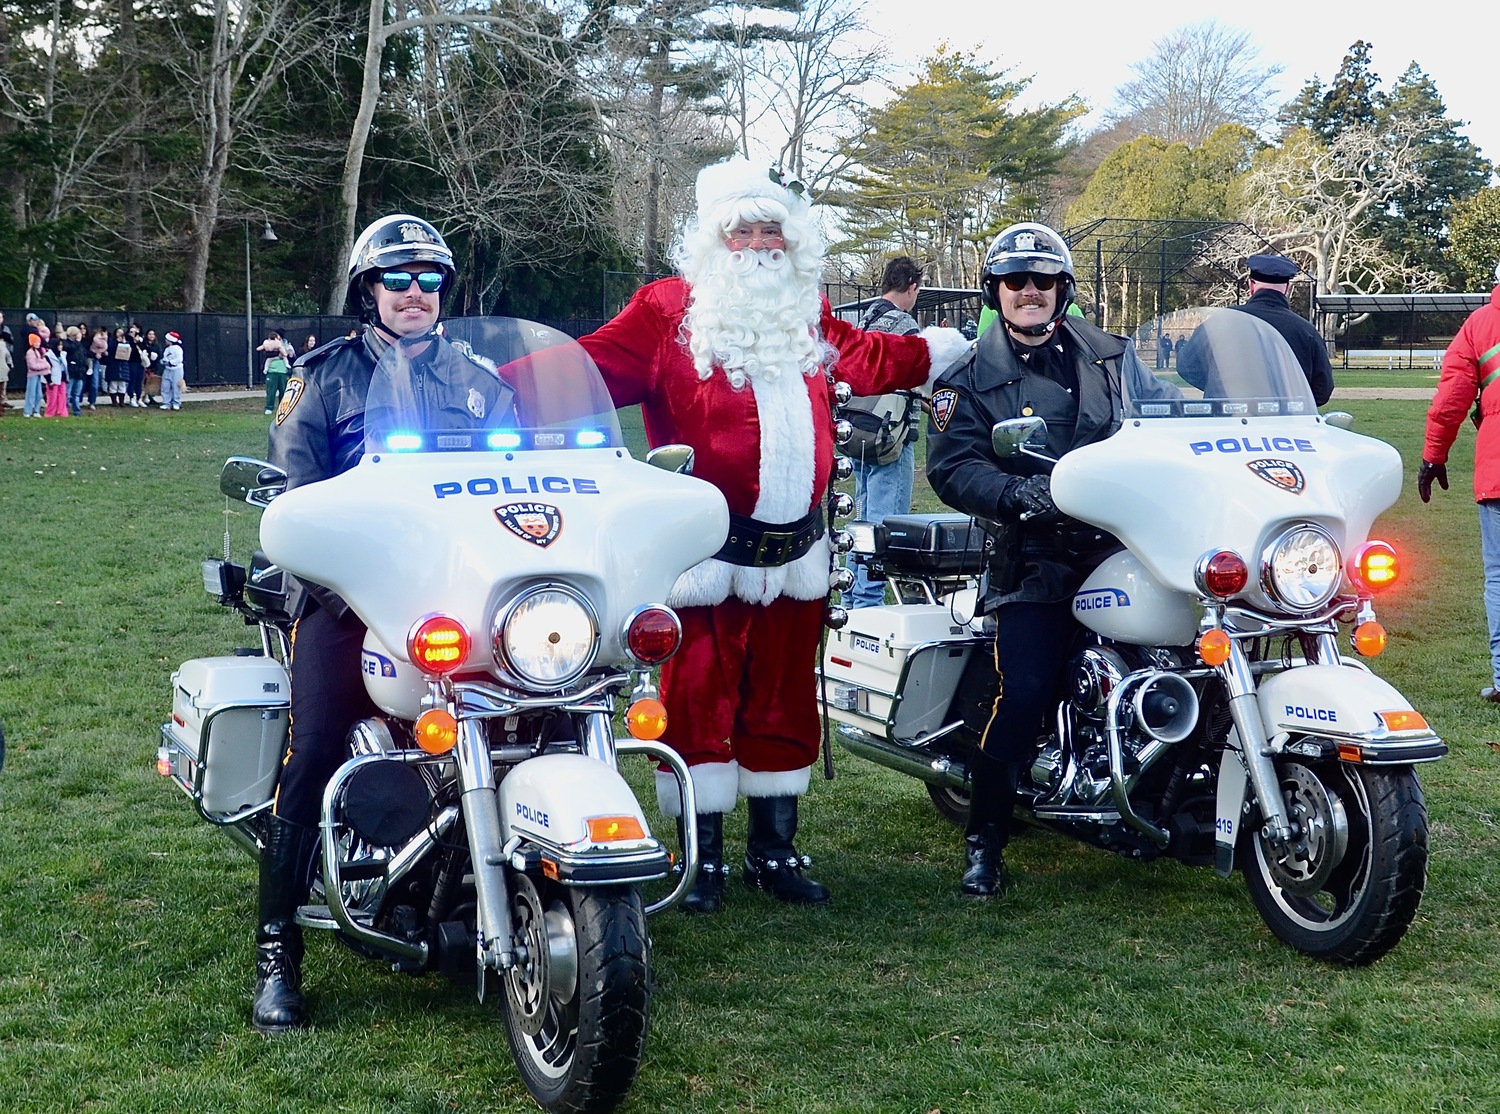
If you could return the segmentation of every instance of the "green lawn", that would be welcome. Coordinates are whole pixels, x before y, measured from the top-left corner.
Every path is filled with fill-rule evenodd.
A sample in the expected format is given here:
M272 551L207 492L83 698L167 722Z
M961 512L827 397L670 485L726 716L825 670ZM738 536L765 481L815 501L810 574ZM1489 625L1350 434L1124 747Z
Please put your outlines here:
M1466 489L1472 438L1466 433L1450 465L1455 487L1424 508L1409 489L1377 528L1402 554L1404 579L1380 608L1392 645L1377 665L1449 739L1453 757L1422 772L1431 820L1432 869L1422 911L1403 945L1370 969L1345 970L1305 960L1271 938L1240 882L1167 862L1139 865L1044 834L1019 838L1009 856L1019 884L1007 900L979 904L957 895L959 835L937 818L919 785L840 754L837 780L815 782L804 812L804 847L835 894L828 910L787 909L732 882L724 914L703 920L670 913L652 920L656 985L651 1040L628 1111L926 1112L1477 1111L1500 1109L1500 755L1500 710L1474 698L1487 676L1475 513ZM226 454L262 450L266 421L256 406L194 403L179 413L124 411L64 422L0 418L0 702L10 750L0 781L0 1112L336 1111L426 1114L530 1108L510 1065L498 1014L437 978L389 974L315 933L306 960L314 1029L276 1040L247 1028L255 869L153 772L157 728L169 708L168 675L180 660L252 643L254 633L213 605L200 586L198 559L221 550L225 520L215 478ZM1361 430L1394 442L1413 468L1425 403L1350 401ZM228 518L238 554L254 539L256 513L238 507ZM743 847L743 810L728 822L731 847Z

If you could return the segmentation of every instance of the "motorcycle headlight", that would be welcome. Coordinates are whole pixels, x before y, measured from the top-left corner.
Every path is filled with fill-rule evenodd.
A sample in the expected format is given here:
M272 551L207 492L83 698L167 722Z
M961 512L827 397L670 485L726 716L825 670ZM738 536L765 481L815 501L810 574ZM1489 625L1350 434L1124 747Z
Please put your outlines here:
M526 590L497 612L492 632L496 661L519 680L541 689L561 688L583 674L593 662L598 646L598 623L587 600L570 588L553 585L542 585Z
M1266 548L1262 560L1262 585L1271 600L1293 611L1307 612L1316 610L1329 602L1336 594L1342 580L1342 561L1337 544L1325 529L1309 524L1301 524L1285 531Z

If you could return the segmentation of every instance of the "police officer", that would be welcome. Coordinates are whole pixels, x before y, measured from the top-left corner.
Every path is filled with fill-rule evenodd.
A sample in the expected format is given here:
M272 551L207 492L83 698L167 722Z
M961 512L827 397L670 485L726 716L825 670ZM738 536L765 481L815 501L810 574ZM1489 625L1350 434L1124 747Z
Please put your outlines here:
M364 452L366 396L383 356L425 385L419 395L445 416L468 414L475 420L505 412L512 394L491 371L467 359L435 331L443 297L455 280L453 257L441 235L426 221L401 213L376 220L357 239L347 264L347 298L365 324L363 330L312 350L298 359L271 426L269 459L286 472L288 489L323 480L353 468ZM375 710L364 689L359 667L365 627L336 594L318 585L297 582L292 589L291 737L260 861L254 1028L265 1033L281 1032L307 1023L301 989L302 935L294 914L308 892L324 786L347 756L346 737L351 724Z
M1086 576L1118 543L1112 536L1062 514L1050 499L1050 464L1028 457L997 459L991 444L991 426L1005 419L1037 415L1047 422L1046 454L1055 457L1112 435L1122 422L1124 398L1172 398L1180 393L1145 370L1128 341L1067 313L1075 291L1071 252L1060 235L1045 225L1024 222L1001 231L987 252L981 279L982 299L1004 325L982 333L969 360L944 373L933 392L926 473L943 503L979 518L1005 524L993 553L983 608L996 617L995 665L1001 684L971 764L971 801L962 892L980 898L1003 892L1009 883L1003 856L1022 763L1028 762L1058 692L1070 648L1082 628L1071 616L1071 596Z
M1247 259L1249 273L1247 302L1232 308L1256 317L1271 325L1287 342L1302 368L1318 406L1325 404L1333 393L1333 375L1325 341L1314 326L1291 309L1287 296L1291 279L1300 271L1292 260L1276 254L1256 254Z

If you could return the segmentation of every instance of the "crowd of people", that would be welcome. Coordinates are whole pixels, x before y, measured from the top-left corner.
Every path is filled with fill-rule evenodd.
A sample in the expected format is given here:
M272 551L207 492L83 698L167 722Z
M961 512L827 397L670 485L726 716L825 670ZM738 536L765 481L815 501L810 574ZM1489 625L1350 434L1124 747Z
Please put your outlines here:
M109 330L82 321L70 326L58 321L55 329L35 313L27 313L23 329L13 332L0 313L0 413L4 408L4 389L13 369L24 368L26 380L23 418L76 417L97 409L100 396L106 396L110 407L180 410L185 375L181 336L172 330L159 337L155 329L143 329L135 323Z

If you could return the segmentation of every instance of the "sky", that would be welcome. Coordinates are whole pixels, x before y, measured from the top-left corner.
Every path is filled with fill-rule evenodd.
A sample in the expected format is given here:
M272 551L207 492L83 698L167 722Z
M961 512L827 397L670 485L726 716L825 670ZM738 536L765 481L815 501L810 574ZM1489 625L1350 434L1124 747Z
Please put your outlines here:
M1314 74L1327 86L1354 40L1372 43L1373 69L1387 90L1414 60L1434 82L1451 119L1469 122L1462 130L1492 162L1500 162L1500 82L1495 31L1500 22L1492 0L1460 0L1423 11L1403 4L1357 4L1336 0L1283 4L1209 1L1190 6L1171 0L1073 0L1042 4L1014 4L999 0L867 0L867 24L886 39L898 70L892 75L898 86L943 42L976 52L980 60L1017 78L1031 75L1027 103L1056 103L1077 92L1096 112L1083 122L1092 127L1112 101L1114 90L1135 76L1129 64L1151 56L1154 42L1182 25L1214 19L1223 27L1249 33L1259 67L1283 66L1273 83L1276 103L1292 98Z

